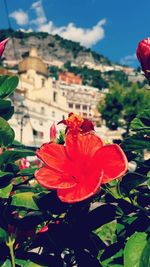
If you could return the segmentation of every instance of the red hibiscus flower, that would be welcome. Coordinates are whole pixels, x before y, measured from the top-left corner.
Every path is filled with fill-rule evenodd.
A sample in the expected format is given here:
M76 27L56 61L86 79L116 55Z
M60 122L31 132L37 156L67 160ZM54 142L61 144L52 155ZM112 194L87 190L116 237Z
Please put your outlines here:
M1 57L5 49L6 43L7 43L9 39L8 38L0 42L0 57Z
M104 145L103 141L97 136L93 133L90 132L85 134L78 133L77 135L73 135L72 133L68 133L66 137L66 144L62 145L54 143L49 143L45 144L37 151L37 155L46 165L39 170L35 172L35 176L38 182L44 187L50 189L56 189L59 199L62 201L69 203L79 202L92 196L99 190L101 184L107 183L113 180L122 176L126 172L127 168L127 160L125 155L121 148L117 144Z
M146 38L139 42L136 53L137 55L137 57L141 65L141 67L144 73L146 78L150 81L150 38Z

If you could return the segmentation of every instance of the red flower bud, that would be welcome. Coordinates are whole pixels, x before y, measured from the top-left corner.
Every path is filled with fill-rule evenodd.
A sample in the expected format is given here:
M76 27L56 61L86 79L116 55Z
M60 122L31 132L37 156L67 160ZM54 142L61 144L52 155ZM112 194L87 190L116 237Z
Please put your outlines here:
M93 122L87 119L84 119L83 124L82 122L81 128L83 133L89 132L94 130L94 126Z
M48 231L48 226L46 224L45 226L41 228L38 232L39 233L43 233L47 231Z
M4 153L3 152L3 150L0 146L0 154Z
M21 159L20 170L25 169L30 167L30 163L28 162L26 158L23 158Z
M50 128L50 141L54 142L56 138L56 127L54 122Z
M0 43L0 57L1 57L5 49L5 46L9 39L8 38L6 39L1 42Z
M145 76L148 80L150 83L150 36L149 38L143 39L143 40L139 42L136 53L137 55L137 57L141 65L141 67L145 75Z

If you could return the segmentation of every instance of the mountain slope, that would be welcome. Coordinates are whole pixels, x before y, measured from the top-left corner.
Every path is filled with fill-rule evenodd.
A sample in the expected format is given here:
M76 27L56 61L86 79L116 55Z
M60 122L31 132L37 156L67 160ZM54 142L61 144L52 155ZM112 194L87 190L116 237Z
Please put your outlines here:
M82 46L78 43L72 41L66 40L61 37L57 35L51 35L47 33L39 32L30 32L16 31L8 29L9 30L0 30L0 40L10 37L10 40L8 44L4 55L6 59L13 60L19 60L27 54L31 47L36 47L38 50L39 56L41 56L44 60L49 61L57 60L61 61L65 64L68 60L77 65L81 65L85 62L90 62L93 64L98 65L100 64L111 65L111 62L105 57L93 51Z

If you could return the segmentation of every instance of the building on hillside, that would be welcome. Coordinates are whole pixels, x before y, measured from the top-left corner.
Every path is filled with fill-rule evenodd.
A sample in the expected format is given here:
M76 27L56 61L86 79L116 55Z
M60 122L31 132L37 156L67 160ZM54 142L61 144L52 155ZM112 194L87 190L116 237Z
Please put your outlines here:
M68 112L74 112L82 115L86 118L90 118L96 122L100 120L99 115L96 111L97 105L102 94L98 89L88 86L83 86L80 77L69 73L59 75L59 79L58 81L48 76L48 68L41 58L39 58L36 49L32 48L30 51L29 56L23 59L19 64L18 68L19 80L19 84L13 98L15 109L15 113L10 122L14 130L18 141L22 141L25 145L38 147L43 143L49 141L49 129L53 122L57 123L68 116Z
M68 113L66 99L63 95L58 92L58 89L52 86L52 78L48 76L48 72L47 65L38 57L36 49L32 48L30 52L29 57L25 58L19 63L18 70L19 77L20 79L18 87L13 97L15 108L15 114L11 120L11 124L15 131L17 140L22 141L25 145L32 146L39 146L43 143L49 141L49 129L53 122L58 122L67 117ZM21 110L24 105L24 111ZM28 117L28 120L25 118Z
M58 80L61 82L65 82L67 84L75 84L80 85L82 84L82 80L80 76L73 74L75 73L67 72L60 72L58 76Z
M69 112L73 112L81 115L85 118L92 119L95 123L99 121L100 117L99 113L96 112L97 106L97 105L104 94L100 92L98 88L91 87L91 86L73 83L69 84L68 83L61 80L60 79L57 83L56 81L56 86L61 94L66 97L67 104L67 108Z

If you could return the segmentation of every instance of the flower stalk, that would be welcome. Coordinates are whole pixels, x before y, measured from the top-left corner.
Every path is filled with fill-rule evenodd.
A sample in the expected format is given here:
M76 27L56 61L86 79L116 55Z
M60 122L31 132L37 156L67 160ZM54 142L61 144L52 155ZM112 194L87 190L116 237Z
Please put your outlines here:
M14 267L15 267L15 262L14 247L15 239L13 235L10 236L9 235L7 241L6 239L6 244L8 247L10 252L11 262L11 266Z

